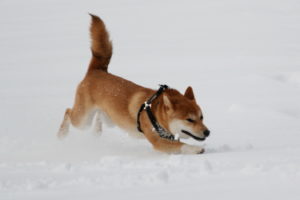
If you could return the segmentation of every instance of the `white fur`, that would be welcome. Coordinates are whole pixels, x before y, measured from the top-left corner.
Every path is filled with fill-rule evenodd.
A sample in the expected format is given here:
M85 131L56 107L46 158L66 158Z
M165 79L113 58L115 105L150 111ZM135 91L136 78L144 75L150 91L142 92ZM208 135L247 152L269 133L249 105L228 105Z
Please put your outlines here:
M93 132L97 135L100 136L102 133L102 123L101 116L101 112L97 112L95 119L94 124Z
M183 130L189 131L189 132L193 133L193 132L189 127L185 126L183 122L181 121L183 120L173 120L170 124L170 129L171 133L175 134L173 135L178 135L180 139L181 138L182 138L186 139L190 137L190 136L187 135L181 132Z
M184 144L181 148L181 153L186 154L199 154L204 152L204 148L203 148L199 146Z
M82 129L80 130L85 130L91 127L93 120L94 118L94 123L93 132L97 134L97 135L101 135L102 129L102 125L103 121L108 127L113 127L114 125L112 121L105 112L104 112L99 109L91 109L85 117L81 122L81 123L77 128ZM63 122L58 133L58 137L61 138L63 138L68 134L70 125L71 124L69 115L65 115Z
M104 124L111 128L114 127L115 127L115 125L108 115L104 112L100 110L99 111L100 118L103 123L106 123Z

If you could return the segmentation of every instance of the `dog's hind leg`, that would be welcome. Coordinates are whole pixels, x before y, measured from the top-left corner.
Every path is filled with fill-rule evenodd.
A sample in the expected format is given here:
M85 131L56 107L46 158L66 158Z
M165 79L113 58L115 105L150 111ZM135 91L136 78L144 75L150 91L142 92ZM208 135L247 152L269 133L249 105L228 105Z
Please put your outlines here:
M79 89L76 96L75 103L72 109L68 108L65 113L64 118L57 135L60 139L61 138L65 137L68 133L70 124L75 127L81 129L85 129L91 126L94 117L96 113L96 109L94 109L92 105L81 92Z
M62 122L59 130L57 136L60 138L65 138L63 137L67 136L68 132L69 132L70 120L70 114L72 110L69 108L67 108L65 112L64 118Z
M100 111L100 113L99 113L101 117L102 122L107 126L111 128L115 127L115 125L109 116L104 112Z
M96 112L97 111L91 110L86 110L82 108L78 108L78 106L74 106L74 108L72 109L68 108L65 113L63 121L60 127L59 131L57 135L59 138L63 138L64 137L68 135L70 124L72 124L72 126L83 130L90 127L91 125ZM101 129L101 122L97 130L100 131Z
M102 132L102 124L101 115L101 111L98 111L96 114L95 120L94 123L93 131L96 135L100 136Z

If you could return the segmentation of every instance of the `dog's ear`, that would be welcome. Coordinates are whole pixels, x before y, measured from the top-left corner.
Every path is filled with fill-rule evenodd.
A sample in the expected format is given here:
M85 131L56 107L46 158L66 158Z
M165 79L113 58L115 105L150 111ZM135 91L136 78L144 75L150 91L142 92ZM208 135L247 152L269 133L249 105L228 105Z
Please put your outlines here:
M170 109L172 108L172 104L168 96L164 94L163 97L163 101L165 106Z
M185 97L191 100L195 100L195 99L192 87L190 85L186 90L184 94Z

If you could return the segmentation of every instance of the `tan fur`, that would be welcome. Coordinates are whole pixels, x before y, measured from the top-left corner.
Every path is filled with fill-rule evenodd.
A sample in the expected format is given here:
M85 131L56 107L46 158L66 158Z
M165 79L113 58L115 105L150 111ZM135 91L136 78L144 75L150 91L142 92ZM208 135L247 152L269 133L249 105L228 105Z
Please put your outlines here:
M90 30L92 43L92 58L87 73L85 77L78 86L74 105L72 109L68 108L65 113L64 119L58 133L59 138L67 135L70 124L78 128L85 128L90 126L95 115L97 114L95 130L99 132L102 130L100 115L108 117L115 124L133 135L143 137L144 135L156 150L171 153L201 153L205 151L201 147L188 145L178 141L172 141L159 137L157 133L151 129L153 128L145 112L142 112L140 120L142 129L144 134L137 131L137 114L140 106L157 91L142 87L132 82L107 72L107 68L112 55L112 44L109 39L109 35L102 20L98 16L91 15L92 21ZM208 129L203 124L200 118L202 114L201 110L195 100L192 88L188 87L184 95L180 94L176 89L168 89L152 103L152 110L158 121L165 129L171 132L170 125L173 121L172 128L180 131L179 127L183 126L190 131L197 137L204 138L203 132ZM187 121L187 118L193 118L193 123Z

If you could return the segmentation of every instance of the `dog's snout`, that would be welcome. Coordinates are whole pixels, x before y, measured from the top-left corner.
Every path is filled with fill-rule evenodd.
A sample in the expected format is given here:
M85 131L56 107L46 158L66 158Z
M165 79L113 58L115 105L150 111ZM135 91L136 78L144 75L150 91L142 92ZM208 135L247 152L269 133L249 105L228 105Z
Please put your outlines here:
M210 135L210 131L208 129L203 132L203 134L206 136L204 137L208 137Z

